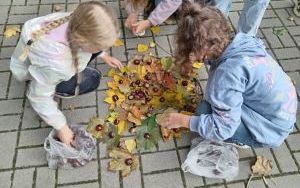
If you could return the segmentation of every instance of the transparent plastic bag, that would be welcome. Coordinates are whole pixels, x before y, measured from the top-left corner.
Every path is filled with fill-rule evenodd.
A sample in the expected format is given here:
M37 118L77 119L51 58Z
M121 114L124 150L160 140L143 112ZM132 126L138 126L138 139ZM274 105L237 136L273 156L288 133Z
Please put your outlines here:
M71 129L74 133L75 137L74 138L73 146L69 146L61 142L56 137L56 131L53 129L45 140L44 144L44 148L46 151L46 156L48 163L48 167L52 169L62 168L65 169L70 169L82 166L86 164L90 161L95 159L96 140L92 136L90 133L88 133L84 127L77 125L71 127Z
M196 137L192 142L191 150L188 154L186 159L181 167L184 172L189 172L196 175L201 176L212 178L220 178L228 180L232 180L238 173L239 169L239 156L237 151L235 147L226 143L209 141L210 140L202 140Z

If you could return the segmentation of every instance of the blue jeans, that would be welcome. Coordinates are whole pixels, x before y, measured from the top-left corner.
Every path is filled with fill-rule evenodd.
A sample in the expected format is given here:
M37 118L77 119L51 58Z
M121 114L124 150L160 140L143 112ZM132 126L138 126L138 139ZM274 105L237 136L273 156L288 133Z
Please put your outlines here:
M224 140L224 142L234 143L239 144L244 144L253 147L257 148L259 147L263 147L263 144L260 143L256 141L254 137L253 137L248 129L244 124L242 121L241 123L237 129L232 137L228 139ZM202 101L198 106L195 114L199 116L199 115L204 114L211 114L212 112L212 110L210 104L206 101Z
M244 4L242 12L239 19L238 26L238 31L236 32L242 32L251 35L255 36L259 27L265 11L269 4L270 0L244 0ZM214 6L221 10L226 17L228 17L232 4L232 0L204 0L204 3L208 5ZM155 7L163 0L154 0Z
M101 72L91 67L86 67L83 71L79 73L81 78L81 81L79 85L79 95L85 94L95 90L99 87L101 76L102 78ZM56 95L62 96L63 97L67 97L74 96L77 83L77 79L74 75L70 80L59 83L56 87ZM91 59L90 59L89 63L93 61L101 52L92 55Z

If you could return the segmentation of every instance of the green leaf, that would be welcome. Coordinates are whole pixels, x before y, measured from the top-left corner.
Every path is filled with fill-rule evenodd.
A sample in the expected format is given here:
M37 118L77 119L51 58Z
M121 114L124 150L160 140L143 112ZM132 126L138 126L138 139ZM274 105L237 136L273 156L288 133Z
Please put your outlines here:
M285 28L276 28L278 29L273 28L273 32L275 35L280 37L284 35L287 31Z
M169 70L171 67L173 63L172 61L172 57L162 57L160 61L162 65L164 70Z

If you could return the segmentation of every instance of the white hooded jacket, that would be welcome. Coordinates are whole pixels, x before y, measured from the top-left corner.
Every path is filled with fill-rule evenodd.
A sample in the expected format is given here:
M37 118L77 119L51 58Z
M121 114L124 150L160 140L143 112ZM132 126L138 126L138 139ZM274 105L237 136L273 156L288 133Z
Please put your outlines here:
M15 50L11 58L10 67L13 75L17 80L22 81L31 80L29 88L27 92L27 96L33 108L46 123L52 126L56 129L61 129L64 125L68 125L66 119L62 112L58 109L57 104L53 98L55 91L56 85L63 81L66 81L76 74L72 59L71 51L68 45L48 39L47 37L43 36L31 45L28 57L25 62L21 62L19 58L25 48L27 41L31 39L32 33L40 29L47 23L65 16L67 16L71 13L54 13L41 17L35 18L26 22L23 27L19 41ZM80 51L78 54L79 62L79 70L80 72L85 69L90 59L92 54Z

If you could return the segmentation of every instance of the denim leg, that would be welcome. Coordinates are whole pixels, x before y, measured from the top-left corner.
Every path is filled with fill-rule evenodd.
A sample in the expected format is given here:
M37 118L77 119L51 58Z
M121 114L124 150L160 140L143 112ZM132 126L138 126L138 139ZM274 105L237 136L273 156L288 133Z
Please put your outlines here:
M239 126L234 134L231 138L224 140L224 142L227 142L239 144L244 144L252 147L255 148L263 147L263 144L260 143L255 140L248 129L244 124L245 123L241 122L240 126Z
M244 6L241 15L239 19L238 26L238 32L240 32L247 33L247 34L255 36L259 27L265 11L269 4L270 0L244 0Z
M90 67L86 67L83 71L79 73L81 77L81 81L79 87L79 95L87 93L93 91L98 88L99 84L100 84L101 74L98 70L95 69ZM73 76L70 80L61 82L56 87L56 94L67 97L70 96L74 95L77 82L76 76Z
M228 142L240 144L245 144L252 147L263 147L263 145L262 144L257 142L252 136L250 132L246 126L245 126L242 121L241 123L236 131L232 137L226 140L224 140L224 142ZM200 116L198 115L205 114L211 114L212 112L211 106L207 101L203 100L197 107L196 110L195 115Z
M154 0L154 4L156 8L158 5L162 0Z
M233 0L205 0L205 4L208 5L217 7L224 15L226 17L228 17L230 9L231 9L232 1Z

